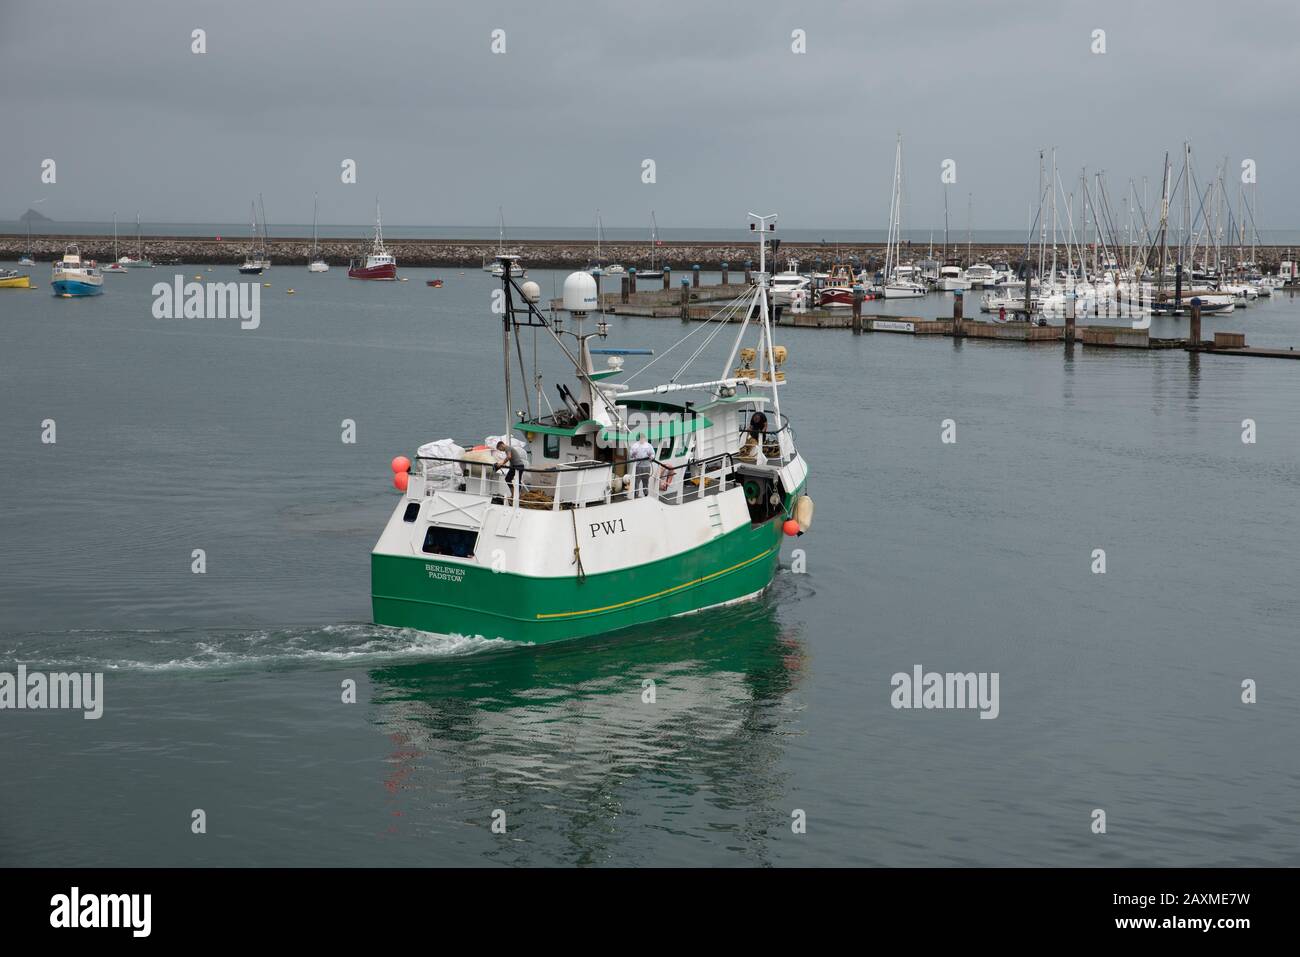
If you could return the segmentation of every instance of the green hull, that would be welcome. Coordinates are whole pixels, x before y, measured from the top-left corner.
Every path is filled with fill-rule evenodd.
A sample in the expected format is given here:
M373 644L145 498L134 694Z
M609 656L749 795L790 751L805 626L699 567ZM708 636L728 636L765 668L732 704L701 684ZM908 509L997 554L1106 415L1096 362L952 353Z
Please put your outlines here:
M557 641L603 633L741 599L761 591L769 585L779 562L783 515L760 526L745 526L690 551L666 559L584 578L536 578L454 563L436 556L408 557L372 553L372 603L375 623L441 633L456 633L534 643Z

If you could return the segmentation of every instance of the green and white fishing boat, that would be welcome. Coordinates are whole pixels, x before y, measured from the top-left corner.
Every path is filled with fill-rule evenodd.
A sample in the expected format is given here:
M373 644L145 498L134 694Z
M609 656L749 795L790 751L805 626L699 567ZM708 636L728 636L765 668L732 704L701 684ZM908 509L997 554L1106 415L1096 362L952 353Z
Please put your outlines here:
M775 227L775 216L750 216L760 236L760 267L754 288L634 373L624 370L625 358L651 351L592 347L608 335L593 276L581 271L566 278L560 310L543 314L538 286L503 271L501 298L506 428L481 442L438 440L393 461L394 484L403 493L371 554L372 604L376 624L538 643L586 636L756 598L769 587L778 567L782 538L804 533L813 519L807 468L781 404L786 350L774 343L766 262L766 233ZM578 384L556 383L561 406L542 410L547 397L536 364L538 338L560 348ZM686 369L728 328L738 329L718 378L684 382ZM691 357L668 381L640 389L632 380L684 344ZM533 376L520 388L527 333L534 358ZM596 355L606 356L607 368L595 368Z

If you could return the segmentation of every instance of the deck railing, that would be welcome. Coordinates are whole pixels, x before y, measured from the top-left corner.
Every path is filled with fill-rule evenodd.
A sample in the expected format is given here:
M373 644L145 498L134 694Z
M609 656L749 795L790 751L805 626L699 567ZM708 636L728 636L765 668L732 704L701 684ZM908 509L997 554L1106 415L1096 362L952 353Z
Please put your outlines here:
M505 481L510 467L493 462L434 456L417 456L410 481L424 483L424 496L436 491L454 491L489 498L498 498L517 507L556 510L581 507L637 497L635 462L628 462L618 491L614 491L615 463L587 460L539 468L527 467L518 469L511 485ZM644 493L661 501L676 504L725 491L734 463L731 453L722 453L708 458L676 466L653 459Z

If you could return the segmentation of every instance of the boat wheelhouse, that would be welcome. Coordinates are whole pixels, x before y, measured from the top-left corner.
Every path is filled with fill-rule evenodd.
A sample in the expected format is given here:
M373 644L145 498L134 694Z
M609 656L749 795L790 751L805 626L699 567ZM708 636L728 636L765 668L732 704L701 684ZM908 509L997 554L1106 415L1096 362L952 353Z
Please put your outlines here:
M558 313L543 314L538 284L502 275L506 428L480 442L445 439L420 446L414 459L394 459L394 483L403 493L372 553L372 604L376 624L541 643L585 636L754 598L767 589L777 569L783 535L802 533L812 521L812 503L805 493L809 473L779 402L787 350L775 345L763 243L757 285L709 321L719 333L738 307L745 316L719 376L696 382L681 381L691 360L666 382L637 389L632 381L658 358L628 374L624 360L650 350L592 347L610 331L597 310L596 282L584 271L567 277L562 302L574 329ZM509 373L526 333L555 344L571 364L578 388L557 382L553 408L536 373L520 391ZM594 366L598 355L607 356L605 369ZM766 228L775 217L754 217ZM758 341L743 346L747 333Z

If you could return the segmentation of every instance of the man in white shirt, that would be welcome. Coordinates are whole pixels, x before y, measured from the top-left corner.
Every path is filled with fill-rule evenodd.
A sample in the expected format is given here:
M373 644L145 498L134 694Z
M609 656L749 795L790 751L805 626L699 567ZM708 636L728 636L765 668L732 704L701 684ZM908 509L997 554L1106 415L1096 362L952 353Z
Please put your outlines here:
M654 447L649 444L644 433L638 433L634 442L629 451L628 457L634 468L634 481L633 498L639 497L642 489L647 497L650 493L649 486L655 452Z

